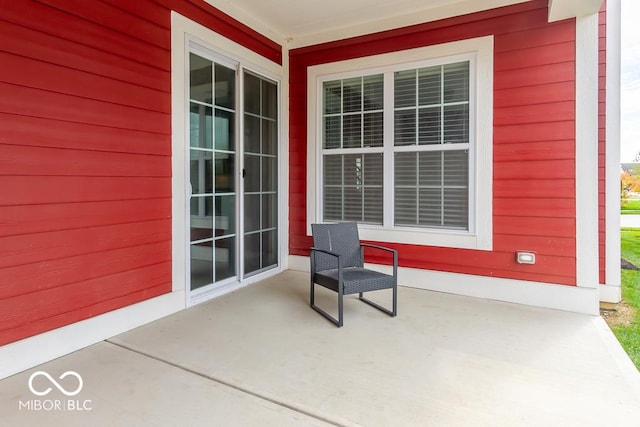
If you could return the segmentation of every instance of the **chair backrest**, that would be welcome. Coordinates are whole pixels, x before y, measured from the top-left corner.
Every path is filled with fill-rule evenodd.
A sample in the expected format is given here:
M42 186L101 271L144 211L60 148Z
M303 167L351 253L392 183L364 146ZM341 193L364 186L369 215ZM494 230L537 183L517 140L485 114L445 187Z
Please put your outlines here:
M363 263L357 225L355 222L344 222L346 223L326 224L312 224L312 231L314 247L334 252L340 255L343 261L343 267L363 267ZM325 254L317 253L315 261L317 271L337 268L337 262L335 258Z

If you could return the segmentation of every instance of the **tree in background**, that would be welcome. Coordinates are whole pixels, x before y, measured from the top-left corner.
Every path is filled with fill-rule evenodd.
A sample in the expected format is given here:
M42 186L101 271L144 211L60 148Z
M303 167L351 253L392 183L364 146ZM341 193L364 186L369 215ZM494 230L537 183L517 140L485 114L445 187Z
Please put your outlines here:
M637 152L632 162L639 164L629 170L624 170L621 174L621 185L620 189L621 205L625 206L629 201L631 193L636 193L640 192L640 152Z
M628 172L622 172L621 177L621 205L623 206L627 204L629 200L631 193L635 193L640 192L640 178L637 174L633 174Z

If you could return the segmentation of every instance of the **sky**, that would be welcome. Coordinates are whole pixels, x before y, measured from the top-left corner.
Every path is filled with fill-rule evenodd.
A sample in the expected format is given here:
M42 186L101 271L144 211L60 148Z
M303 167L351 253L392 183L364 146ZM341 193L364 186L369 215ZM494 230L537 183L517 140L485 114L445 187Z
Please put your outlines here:
M621 162L633 162L636 153L640 152L640 24L638 20L640 16L640 0L621 0L622 13L621 32L622 39L621 49Z

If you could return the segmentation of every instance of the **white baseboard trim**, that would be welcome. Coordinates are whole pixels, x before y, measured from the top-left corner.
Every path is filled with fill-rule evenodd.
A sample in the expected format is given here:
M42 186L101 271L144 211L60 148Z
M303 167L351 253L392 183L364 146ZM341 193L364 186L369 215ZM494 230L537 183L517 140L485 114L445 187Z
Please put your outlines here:
M399 285L409 287L508 302L593 315L599 315L599 294L598 289L509 279L425 270L411 268L399 267L398 272ZM310 269L308 257L289 255L289 269L309 272ZM366 264L366 267L390 273L390 267L372 264Z
M601 302L618 303L620 302L622 298L621 291L621 287L613 285L599 285L599 298Z
M184 290L167 294L66 326L12 343L0 347L0 380L61 356L65 355L176 312L185 308L185 297Z

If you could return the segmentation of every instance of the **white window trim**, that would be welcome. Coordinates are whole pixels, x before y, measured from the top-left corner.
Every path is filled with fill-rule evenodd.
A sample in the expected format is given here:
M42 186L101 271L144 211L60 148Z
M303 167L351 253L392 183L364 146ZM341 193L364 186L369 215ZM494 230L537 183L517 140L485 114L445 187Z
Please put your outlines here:
M476 144L470 149L474 157L470 165L469 178L471 198L470 209L475 209L475 215L470 215L473 222L467 231L461 231L404 227L384 227L360 224L360 235L363 239L375 241L484 250L493 250L492 210L493 142L493 35L466 40L325 64L308 67L307 75L307 235L311 234L311 224L317 222L322 218L321 211L320 189L321 177L320 160L321 138L320 103L322 99L321 82L331 75L339 75L341 79L350 75L373 74L389 67L405 64L410 68L412 63L420 64L439 58L470 54L475 55L475 69L469 71L475 79L471 87L475 87L475 104L470 107L476 114L470 116L470 132ZM385 117L385 134L390 127ZM385 216L391 208L385 204Z

